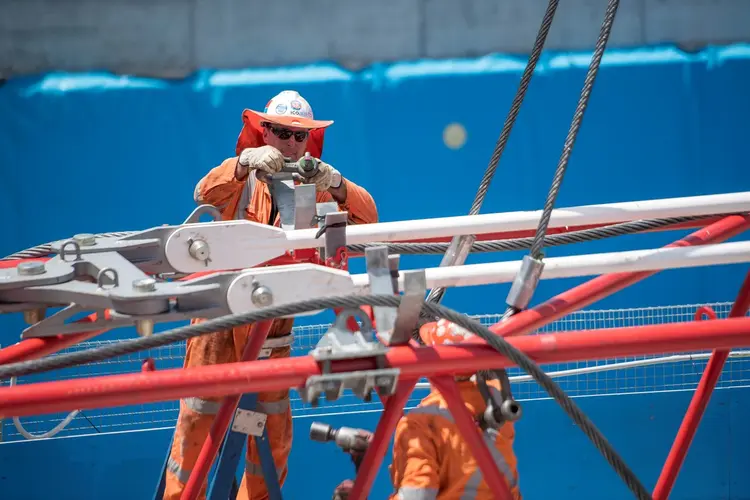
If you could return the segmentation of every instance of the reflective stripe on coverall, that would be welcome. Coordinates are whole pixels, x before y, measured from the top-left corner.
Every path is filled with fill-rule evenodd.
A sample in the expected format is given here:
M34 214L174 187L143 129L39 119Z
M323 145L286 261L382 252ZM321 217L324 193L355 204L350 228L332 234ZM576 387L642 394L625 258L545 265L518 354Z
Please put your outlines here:
M418 407L408 412L398 423L394 438L393 461L390 470L395 492L390 496L390 500L463 500L473 499L482 500L495 498L484 479L471 451L454 422L446 401L436 389L432 389L430 394L421 401ZM513 450L514 432L513 423L505 423L499 430L489 429L483 432L483 436L498 468L505 478L515 500L521 500L516 458ZM476 417L484 412L486 405L475 383L471 381L461 381L457 383L467 409ZM492 380L487 383L499 391L498 380Z
M242 218L268 224L272 208L271 196L267 184L257 181L252 171L244 181L236 180L234 174L238 157L232 157L213 169L198 183L194 194L196 202L211 204L221 209L224 220ZM196 461L220 404L222 398L193 398L182 399L166 477L165 500L178 500ZM287 464L292 442L292 423L289 405L289 390L258 393L258 409L268 414L266 425L269 441L281 484L286 480ZM235 362L239 360L246 344L251 324L225 331L188 339L184 366L188 367ZM374 223L378 220L377 208L368 191L345 178L347 198L344 204L339 204L339 210L349 212L349 224ZM260 466L260 459L253 440L249 438L245 473L236 500L256 500L269 498ZM285 335L292 331L293 318L275 320L269 333L269 338ZM289 357L290 347L274 349L270 358ZM328 191L316 195L317 203L334 201ZM206 486L204 482L199 499L205 498ZM279 225L278 215L274 224Z

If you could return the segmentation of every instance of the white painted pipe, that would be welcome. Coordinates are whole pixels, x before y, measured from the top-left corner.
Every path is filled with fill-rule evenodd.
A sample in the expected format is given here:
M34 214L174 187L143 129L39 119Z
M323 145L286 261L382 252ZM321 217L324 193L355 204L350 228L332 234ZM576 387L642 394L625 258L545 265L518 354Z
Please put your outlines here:
M750 192L735 193L582 206L552 210L549 228L597 224L607 224L644 219L696 216L750 211ZM348 244L362 244L374 242L404 241L463 235L483 234L508 231L535 230L542 215L542 210L412 220L347 226L346 236ZM309 248L321 246L321 239L316 239L317 229L286 231L286 237L289 242L289 249Z
M697 267L750 262L750 243L745 241L688 247L678 247L545 258L541 279L551 279L577 277L623 272L632 272ZM512 282L518 272L522 260L507 262L500 262L429 268L425 269L427 284L427 288L442 287L457 287L507 283ZM369 279L367 274L351 275L355 287L366 293L369 286ZM399 277L399 287L403 292L403 277Z
M217 270L250 268L281 255L290 250L322 247L325 243L325 233L316 239L318 229L285 230L245 220L235 220L185 225L175 230L165 243L165 257L175 271L186 273ZM549 228L600 224L609 224L642 219L664 218L744 212L750 212L750 192L583 206L557 209L552 212ZM350 225L346 227L346 244L362 244L376 242L423 240L433 238L527 230L536 230L542 211L525 211L504 213L400 221L370 224ZM210 260L201 260L190 254L192 241L202 241L210 250Z

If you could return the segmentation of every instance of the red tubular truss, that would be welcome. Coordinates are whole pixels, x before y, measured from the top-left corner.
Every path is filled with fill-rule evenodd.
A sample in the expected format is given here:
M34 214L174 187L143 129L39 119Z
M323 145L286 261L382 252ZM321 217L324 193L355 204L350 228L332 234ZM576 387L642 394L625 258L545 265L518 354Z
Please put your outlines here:
M182 500L194 500L198 498L202 487L224 439L235 411L242 394L237 394L225 397L215 418L187 482L181 496ZM272 325L272 321L264 321L253 324L241 358L242 362L256 360L260 354Z
M659 500L667 498L673 486L687 453L709 401L714 388L718 381L730 351L729 349L717 349L713 351L679 429L677 435L655 487L653 498ZM750 305L750 272L745 279L729 314L730 318L740 318L746 316ZM715 321L715 315L711 319Z
M572 332L561 335L524 336L559 318L657 273L656 271L602 275L559 295L534 308L519 313L491 328L497 334L510 337L508 341L539 364L602 359L616 357L715 349L657 485L655 499L665 498L669 493L731 347L750 346L750 318L744 318L750 304L750 273L746 279L728 319ZM240 362L229 365L209 366L40 383L0 388L0 416L23 416L108 406L116 406L178 399L199 394L205 397L300 388L310 376L321 375L320 367L311 356L290 358ZM404 346L392 348L386 356L385 366L401 369L401 380L395 393L384 400L384 412L363 462L350 499L364 498L371 486L403 408L418 378L427 376L449 402L451 412L473 450L487 482L506 499L507 488L475 428L471 433L464 407L450 378L456 372L507 367L512 364L482 341L460 345L432 347ZM688 246L722 242L750 228L750 215L734 215L678 225L682 228L711 224L668 246ZM100 332L47 339L34 339L0 350L0 364L45 355ZM334 373L376 369L375 361L370 359L332 360L330 369ZM208 441L201 454L209 465L215 453ZM578 227L552 230L550 234L582 229ZM498 239L502 235L494 234L477 239ZM525 236L517 233L506 233L506 238ZM35 347L21 347L35 341Z
M25 416L95 408L174 400L200 394L205 398L250 392L266 392L303 387L308 377L322 374L319 364L310 355L218 365L47 382L0 388L0 416ZM605 359L614 357L658 354L666 352L684 352L714 348L723 349L750 345L750 318L732 318L720 320L567 332L563 335L552 334L512 337L509 342L539 364ZM487 345L465 343L461 345L430 347L401 346L392 348L385 356L386 366L399 368L403 380L425 377L446 376L459 372L494 369L514 365ZM377 369L376 362L370 358L332 361L331 372L336 373Z

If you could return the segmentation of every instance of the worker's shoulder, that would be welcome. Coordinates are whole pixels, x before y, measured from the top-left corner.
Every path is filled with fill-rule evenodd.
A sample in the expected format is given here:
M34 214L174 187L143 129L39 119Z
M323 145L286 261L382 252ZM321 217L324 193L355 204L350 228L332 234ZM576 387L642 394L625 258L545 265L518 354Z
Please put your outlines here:
M446 406L433 401L426 404L423 400L423 403L411 410L406 414L406 418L411 418L412 420L423 421L427 421L435 419L447 420L453 423L453 418L450 409Z
M225 159L219 164L223 166L230 164L234 166L238 160L239 156L233 156Z

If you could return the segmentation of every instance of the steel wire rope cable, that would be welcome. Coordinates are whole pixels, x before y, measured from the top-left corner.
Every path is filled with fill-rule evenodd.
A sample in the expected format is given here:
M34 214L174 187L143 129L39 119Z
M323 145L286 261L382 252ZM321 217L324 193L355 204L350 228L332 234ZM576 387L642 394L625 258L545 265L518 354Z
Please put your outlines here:
M544 246L557 246L599 240L619 236L635 234L651 230L658 229L681 223L713 218L714 214L713 215L691 216L657 219L645 219L609 225L596 228L574 231L567 233L546 236L544 240ZM450 247L451 243L410 243L379 243L375 242L364 244L348 245L347 250L351 252L363 253L369 247L386 246L390 252L401 254L438 254L443 253ZM502 240L473 241L470 253L484 253L530 249L535 237L527 237Z
M382 295L370 296L350 296L343 296L311 299L290 304L269 307L248 313L229 315L174 329L157 335L118 342L107 346L52 357L26 361L0 366L0 379L70 367L151 349L243 325L316 310L340 307L355 308L365 305L395 307L400 304L402 297ZM650 495L600 432L567 394L532 360L502 337L495 334L475 320L439 304L425 302L422 306L426 313L449 320L465 328L486 341L491 347L525 371L560 404L563 409L591 441L639 499L650 499Z
M619 6L619 0L609 0L604 18L589 67L584 82L580 97L563 148L543 210L535 237L531 247L530 255L534 258L541 258L545 235L549 225L551 214L569 164L569 160L582 122L599 69L602 58L611 33L612 26Z
M540 259L550 218L569 160L590 96L607 43L619 4L619 0L609 0L581 93L552 183L535 236L532 241L530 255L535 259ZM470 215L477 214L493 176L524 96L535 65L540 53L558 3L551 0L535 43L534 50L538 52L532 55L526 68L521 84L514 100L514 104L508 117L495 151L481 184ZM572 418L589 438L637 498L652 498L648 492L594 424L584 415L580 413L579 418ZM454 239L453 256L449 255L450 247L444 258L444 263L449 256L456 260L466 257L459 254L462 245L473 246L473 237ZM438 288L431 290L426 300L431 303L440 301L446 290ZM505 320L518 310L509 305L501 321ZM486 337L486 341L500 352L497 338ZM568 414L572 416L561 400L568 400L566 396L558 400Z
M536 233L532 241L529 256L540 263L543 261L543 249L546 234L553 209L569 164L570 157L580 128L609 38L619 5L619 0L609 0L606 9L600 30L573 117L542 213ZM637 498L651 498L650 494L594 424L584 415L582 419L574 421L594 444ZM510 304L500 321L504 321L520 310ZM491 339L485 339L492 345ZM568 413L568 408L563 407Z
M550 0L548 4L539 29L528 61L521 78L520 82L489 163L478 188L469 215L477 215L480 210L498 166L501 157L504 151L516 120L547 38L558 4L560 0ZM474 235L455 236L440 265L455 265L458 259L465 260L465 253L474 241ZM440 303L446 288L438 287L430 290L426 300L433 303Z
M671 225L711 218L715 215L699 215L657 219L643 219L549 236L545 236L544 246L556 246L577 243L633 234L666 227ZM386 246L389 252L403 254L436 254L445 253L452 244L439 242L433 243L407 242L398 243L386 242L371 242L372 243L346 245L348 252L363 253L367 247ZM506 251L523 250L531 248L534 237L495 240L475 241L470 249L471 253L485 253ZM54 253L51 247L52 243L47 243L14 253L6 257L0 258L0 261L22 260L49 256ZM126 231L95 234L94 237L124 237L136 233L136 231Z
M39 245L27 249L16 252L0 259L0 261L27 259L49 256L48 255L52 253L52 243L46 243ZM141 231L122 231L118 232L112 232L97 234L94 236L99 237L123 237L131 235Z
M607 6L603 22L597 39L591 60L569 130L564 143L563 148L542 213L535 236L532 242L529 256L540 261L544 258L542 250L545 242L545 236L554 206L562 184L563 179L568 167L571 154L583 119L606 46L608 42L613 24L619 4L619 0L609 0ZM502 317L503 321L519 311L510 304Z

